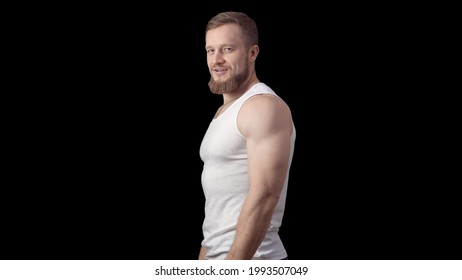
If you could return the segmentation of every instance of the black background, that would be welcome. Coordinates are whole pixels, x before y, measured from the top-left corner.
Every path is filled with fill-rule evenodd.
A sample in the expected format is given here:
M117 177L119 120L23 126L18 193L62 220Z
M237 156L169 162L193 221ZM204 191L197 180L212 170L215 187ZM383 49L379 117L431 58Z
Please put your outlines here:
M200 248L204 199L200 182L202 163L199 157L199 146L209 122L222 100L209 92L207 84L209 77L204 50L206 21L220 11L237 10L247 13L256 20L260 33L260 51L256 68L259 79L273 88L291 107L297 133L295 152L289 182L286 212L280 233L291 259L448 259L452 248L456 248L455 197L445 174L451 172L439 158L440 149L431 146L435 141L433 115L415 75L417 49L413 39L420 30L410 17L409 7L377 5L360 7L349 4L299 5L222 1L199 4L113 4L22 7L17 13L32 16L26 23L19 20L14 24L21 30L19 50L24 78L19 80L14 95L10 152L3 195L5 244L1 251L3 259L196 259Z

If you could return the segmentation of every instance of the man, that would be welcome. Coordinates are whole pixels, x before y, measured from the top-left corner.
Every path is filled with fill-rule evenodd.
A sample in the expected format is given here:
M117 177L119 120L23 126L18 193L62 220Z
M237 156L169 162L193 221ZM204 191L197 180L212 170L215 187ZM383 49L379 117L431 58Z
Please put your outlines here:
M206 26L206 50L207 62L211 76L209 86L211 92L223 96L223 105L218 109L205 134L200 147L200 156L204 163L202 175L202 185L205 197L205 218L203 224L203 239L199 259L287 259L287 253L278 233L282 221L286 198L289 171L293 155L295 139L295 129L289 107L272 89L258 80L255 69L255 62L259 52L257 24L243 12L224 12L213 17Z

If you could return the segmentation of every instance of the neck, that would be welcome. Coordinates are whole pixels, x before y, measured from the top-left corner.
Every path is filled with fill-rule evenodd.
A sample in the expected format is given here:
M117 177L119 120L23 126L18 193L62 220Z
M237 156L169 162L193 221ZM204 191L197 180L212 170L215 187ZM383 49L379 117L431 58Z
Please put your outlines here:
M256 77L250 80L249 81L249 82L242 85L236 90L234 92L226 93L223 94L223 104L227 104L237 99L245 93L252 87L256 84L260 82Z

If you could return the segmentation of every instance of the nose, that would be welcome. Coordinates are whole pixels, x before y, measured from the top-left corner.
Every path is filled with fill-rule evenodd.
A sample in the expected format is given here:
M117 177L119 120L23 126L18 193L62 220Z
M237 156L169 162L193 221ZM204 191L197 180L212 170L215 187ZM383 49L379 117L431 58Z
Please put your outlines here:
M224 62L224 58L222 53L220 52L216 52L209 58L211 59L211 63L214 64L222 64Z

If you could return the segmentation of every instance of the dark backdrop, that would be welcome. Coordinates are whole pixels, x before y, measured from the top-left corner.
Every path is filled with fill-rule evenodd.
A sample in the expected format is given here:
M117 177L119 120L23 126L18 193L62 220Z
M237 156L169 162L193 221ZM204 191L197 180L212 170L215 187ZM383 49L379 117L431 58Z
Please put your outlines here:
M419 99L409 83L408 60L408 26L404 14L381 7L356 7L349 4L315 5L240 4L223 0L221 4L149 6L118 4L58 7L58 12L49 12L50 7L38 6L24 9L35 19L25 24L18 24L25 36L24 53L30 74L23 82L25 90L19 94L15 119L14 155L7 171L13 178L5 195L5 247L1 250L6 259L196 259L200 248L204 199L200 183L202 164L199 157L199 144L210 120L222 100L209 92L207 84L209 78L204 50L206 21L216 13L227 10L243 10L254 18L259 26L261 51L257 63L258 77L274 89L291 107L297 131L297 140L290 178L286 213L280 233L291 259L427 259L444 258L443 247L453 246L453 220L440 218L456 208L451 202L441 206L442 192L434 191L442 182L429 153L423 153L427 142L422 140L429 116L420 114ZM41 14L34 13L35 8L43 10Z

